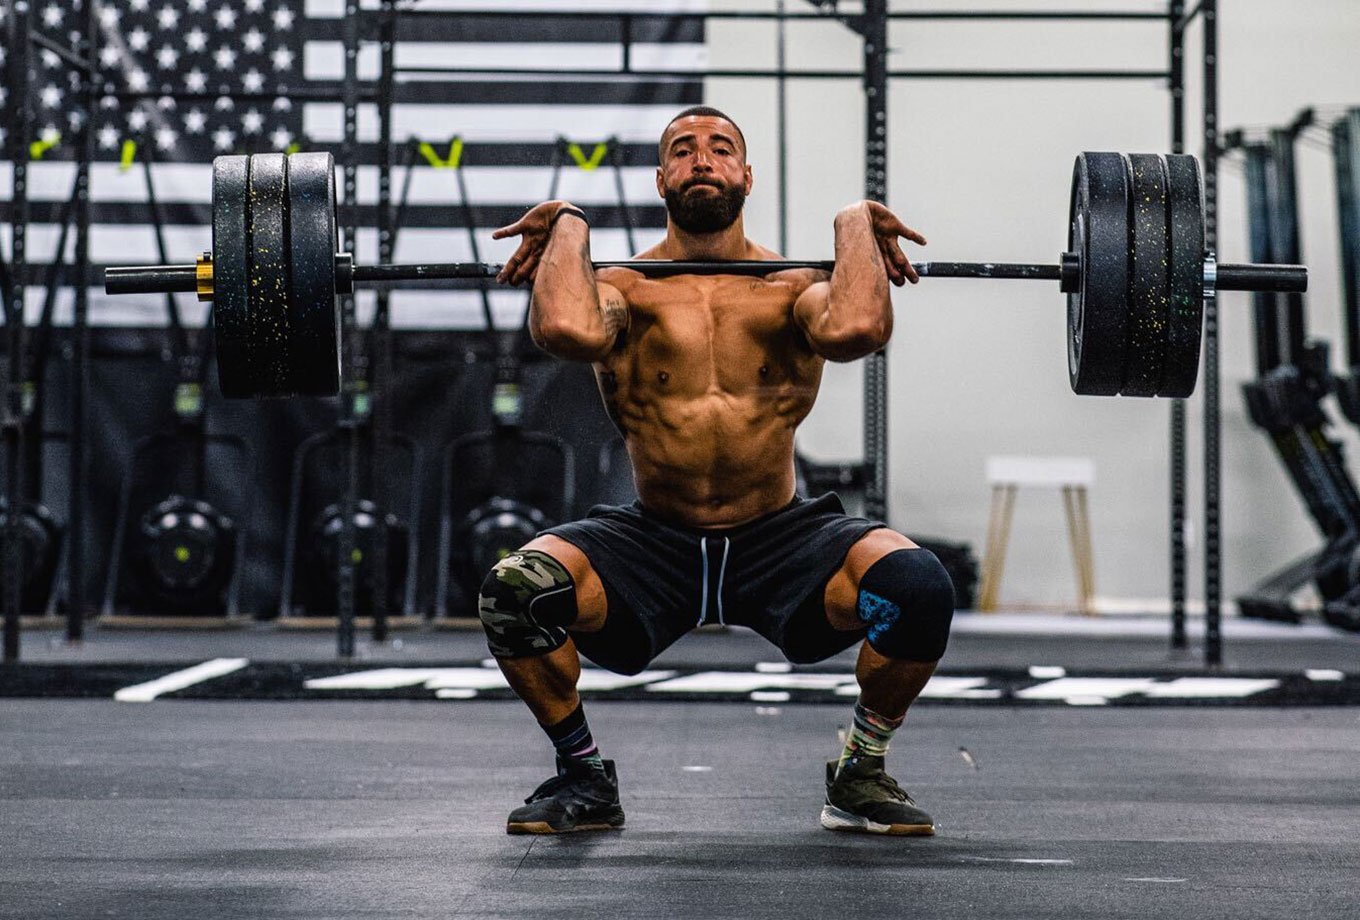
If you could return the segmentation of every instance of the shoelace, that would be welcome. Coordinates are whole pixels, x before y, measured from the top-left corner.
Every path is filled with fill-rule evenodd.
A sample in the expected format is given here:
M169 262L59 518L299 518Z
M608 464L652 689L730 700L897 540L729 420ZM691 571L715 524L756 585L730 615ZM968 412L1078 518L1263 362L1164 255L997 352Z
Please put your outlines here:
M551 778L545 781L538 786L524 802L529 804L538 800L551 797L563 784L567 777L564 775L559 775Z
M579 774L565 773L550 778L539 785L525 801L526 805L542 799L550 798L563 788L577 781L590 778Z
M880 771L874 778L874 782L896 799L915 805L914 801L908 793L890 776L884 772Z
M896 781L882 769L878 769L862 777L866 780L872 782L884 790L893 798L915 805L914 800Z

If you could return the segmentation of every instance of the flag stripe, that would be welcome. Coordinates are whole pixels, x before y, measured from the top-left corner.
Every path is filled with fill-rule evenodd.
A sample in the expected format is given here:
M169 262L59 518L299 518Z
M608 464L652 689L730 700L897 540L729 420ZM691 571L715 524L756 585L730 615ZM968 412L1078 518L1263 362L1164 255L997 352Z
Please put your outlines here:
M464 208L453 204L426 204L410 205L404 215L403 226L415 228L466 227ZM130 224L145 223L150 220L150 210L147 205L119 202L95 202L90 205L91 222L95 224ZM160 210L167 233L176 225L206 225L211 219L211 210L204 205L178 202L161 202ZM475 204L471 206L474 227L480 228L504 226L517 220L525 211L524 204ZM665 227L665 206L650 205L646 206L629 205L628 216L636 226ZM601 204L590 208L591 227L622 227L626 225L623 209L618 206ZM340 207L340 220L342 225L351 219L361 226L375 226L378 218L378 206L362 204L356 210ZM58 218L63 203L52 201L30 202L30 217L33 222L53 224ZM13 213L12 204L0 202L0 221L10 221Z
M516 15L463 13L457 16L428 14L410 10L397 18L397 41L424 42L468 42L502 44L537 43L621 43L623 36L623 15L575 17L569 12L554 14L547 12ZM632 42L640 43L704 43L705 21L703 15L647 14L630 13ZM310 21L309 34L322 40L342 40L343 20L316 17ZM377 37L378 17L365 17L363 30L366 38Z
M489 229L512 222L553 188L589 211L595 258L621 259L659 239L667 216L654 188L655 138L677 109L702 102L707 50L703 0L577 0L573 9L633 13L631 17L562 15L561 5L525 0L424 0L398 17L397 74L393 92L393 200L400 198L408 172L412 179L396 258L398 262L472 260L464 221L471 214L483 261L500 261L513 251L514 241L489 241ZM112 298L101 293L103 265L160 262L142 166L149 158L171 262L187 262L211 246L209 162L217 155L307 148L349 155L360 168L358 206L342 210L342 220L360 225L358 257L365 265L376 261L378 107L375 100L378 61L376 4L369 3L361 17L359 142L347 152L343 141L344 0L123 0L99 5L100 28L91 55L122 98L103 97L94 113L82 113L79 86L55 55L36 54L33 103L37 134L60 134L60 140L37 157L30 170L30 284L42 281L58 235L54 222L70 192L79 126L89 119L97 153L91 176L91 270L83 280L91 289L90 320L109 324L165 323L163 297ZM394 291L394 322L444 327L481 321L476 291ZM63 36L82 26L79 4L43 1L36 10L44 34ZM0 223L12 217L12 167L0 163ZM521 70L515 74L436 74L401 70L424 66ZM0 84L0 143L12 123L14 101ZM522 308L523 293L497 291L499 309ZM612 75L626 63L631 70L675 72L662 78ZM34 316L45 292L34 287L26 311ZM437 309L443 297L459 304L456 318ZM180 301L191 318L203 315L190 295ZM59 299L58 321L68 314L69 290ZM570 154L556 143L564 135L578 145ZM472 205L462 206L458 178L464 181ZM435 168L457 159L460 173ZM596 146L617 135L617 150Z

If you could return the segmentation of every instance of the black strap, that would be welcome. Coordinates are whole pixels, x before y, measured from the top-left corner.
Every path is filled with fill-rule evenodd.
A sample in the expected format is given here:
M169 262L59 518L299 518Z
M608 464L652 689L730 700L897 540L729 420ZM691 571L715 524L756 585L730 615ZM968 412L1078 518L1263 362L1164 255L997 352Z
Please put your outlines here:
M591 224L584 211L574 206L566 205L558 209L549 224L550 229L555 226L556 222L563 216L568 215L578 218L587 224L587 228Z

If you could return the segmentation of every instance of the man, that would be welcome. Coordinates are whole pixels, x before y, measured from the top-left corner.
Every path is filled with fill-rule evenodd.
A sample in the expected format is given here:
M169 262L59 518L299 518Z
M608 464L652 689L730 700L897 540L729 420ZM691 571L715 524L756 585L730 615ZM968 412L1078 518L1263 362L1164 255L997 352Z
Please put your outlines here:
M704 622L749 626L798 663L820 661L863 639L855 669L861 692L842 757L828 766L821 824L830 829L899 834L932 834L935 823L883 770L889 740L944 653L953 611L953 586L938 559L881 523L848 516L834 494L810 501L795 495L794 432L813 406L825 360L852 361L885 347L894 324L888 285L918 280L897 239L926 242L885 207L865 200L843 209L835 219L835 271L776 270L763 277L680 275L653 281L627 269L592 271L587 215L566 201L548 201L493 236L523 238L499 280L534 284L528 324L536 344L559 358L592 362L606 407L626 440L640 500L628 506L596 506L585 520L552 528L497 564L480 589L479 610L493 655L556 748L558 772L507 819L510 833L549 833L618 828L624 824L614 764L599 755L576 690L580 652L609 670L635 674L683 634ZM661 134L656 185L669 210L666 239L637 258L667 260L779 260L781 256L745 238L741 210L754 182L741 130L722 112L702 105L680 112Z

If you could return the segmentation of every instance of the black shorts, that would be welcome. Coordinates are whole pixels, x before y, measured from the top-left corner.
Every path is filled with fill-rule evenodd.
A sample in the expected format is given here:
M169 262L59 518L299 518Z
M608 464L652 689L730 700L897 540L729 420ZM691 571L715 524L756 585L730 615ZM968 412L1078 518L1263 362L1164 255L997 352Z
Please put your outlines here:
M824 607L825 584L839 570L851 546L870 531L887 526L880 522L847 515L838 496L831 492L812 500L796 497L786 507L731 529L699 529L672 523L644 509L639 501L620 506L596 505L584 519L542 531L571 543L583 552L603 583L608 606L605 627L597 633L572 633L580 653L602 667L624 674L636 674L689 630L704 624L740 625L752 629L778 647L792 663L820 662L864 638L865 630L837 631L828 624Z

